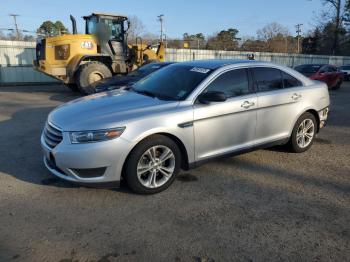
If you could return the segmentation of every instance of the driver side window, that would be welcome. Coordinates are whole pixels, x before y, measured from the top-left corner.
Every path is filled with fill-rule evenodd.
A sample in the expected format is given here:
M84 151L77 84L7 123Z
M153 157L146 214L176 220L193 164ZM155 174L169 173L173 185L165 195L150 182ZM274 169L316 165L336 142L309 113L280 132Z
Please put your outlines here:
M235 69L237 70L232 70L224 73L222 74L218 77L211 83L210 83L205 92L208 92L217 91L225 93L225 94L227 98L245 95L251 93L249 87L248 74L246 69Z

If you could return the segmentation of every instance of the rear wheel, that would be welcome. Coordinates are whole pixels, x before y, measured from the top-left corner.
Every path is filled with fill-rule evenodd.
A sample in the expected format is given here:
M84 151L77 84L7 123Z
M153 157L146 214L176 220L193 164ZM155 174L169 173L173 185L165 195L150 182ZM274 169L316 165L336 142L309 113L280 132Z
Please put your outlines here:
M77 73L77 81L78 87L81 93L86 94L91 94L95 93L95 89L92 86L93 83L98 81L112 76L112 74L109 68L104 64L100 62L90 62L81 66L80 67Z
M297 153L301 153L306 151L310 149L314 141L315 136L317 131L317 122L313 114L306 112L299 118L295 125L290 138L289 144L291 151Z
M167 137L160 135L155 135L146 139L136 146L131 153L126 163L126 168L125 177L127 182L131 189L137 193L144 194L151 194L161 192L170 186L173 182L177 174L180 170L181 163L181 153L176 143Z

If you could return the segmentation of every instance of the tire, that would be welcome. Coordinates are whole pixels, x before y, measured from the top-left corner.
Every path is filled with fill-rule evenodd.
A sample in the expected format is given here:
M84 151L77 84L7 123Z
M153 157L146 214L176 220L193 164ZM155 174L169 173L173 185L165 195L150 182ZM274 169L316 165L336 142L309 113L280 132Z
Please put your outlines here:
M291 152L297 153L301 153L306 151L310 149L313 144L317 131L317 123L316 119L314 115L308 112L306 112L299 118L294 127L288 145ZM310 123L312 122L313 127L313 131L312 138L309 137L311 133L311 128L307 130L310 131L310 132L306 132L309 136L304 135L304 142L305 142L304 146L302 146L302 140L303 138L299 136L301 133L305 134L305 132L301 132L300 133L300 129L303 122L307 128L309 122Z
M78 88L77 84L67 84L67 86L71 91L75 92L79 92L79 88Z
M172 184L180 170L181 164L181 151L175 142L166 136L158 135L154 135L140 142L131 152L126 162L125 174L124 175L128 185L134 192L141 194L154 194L165 190ZM157 161L161 159L163 154L169 157L167 160L162 163ZM170 171L166 177L163 173L166 167ZM153 156L156 155L154 163L151 159L150 154ZM165 149L168 149L172 152L170 153ZM153 176L156 180L151 180Z
M95 93L95 91L91 84L95 82L112 76L112 74L109 68L104 64L100 62L90 62L79 67L76 77L76 81L79 89L82 94L91 94Z

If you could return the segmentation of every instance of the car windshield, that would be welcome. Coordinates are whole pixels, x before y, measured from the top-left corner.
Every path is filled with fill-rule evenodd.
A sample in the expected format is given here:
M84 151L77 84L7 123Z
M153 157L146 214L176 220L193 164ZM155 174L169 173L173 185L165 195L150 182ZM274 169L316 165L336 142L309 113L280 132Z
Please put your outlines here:
M154 64L147 64L134 71L133 71L127 75L130 76L137 77L146 76L152 73L165 66L166 65Z
M350 66L341 66L340 69L343 70L350 70Z
M132 90L143 94L156 97L160 99L171 100L183 100L187 98L192 92L212 71L211 69L197 67L186 65L175 64L166 67L152 74L147 77L136 83L132 86Z
M295 70L301 73L315 73L319 71L319 69L324 65L303 65L295 67Z

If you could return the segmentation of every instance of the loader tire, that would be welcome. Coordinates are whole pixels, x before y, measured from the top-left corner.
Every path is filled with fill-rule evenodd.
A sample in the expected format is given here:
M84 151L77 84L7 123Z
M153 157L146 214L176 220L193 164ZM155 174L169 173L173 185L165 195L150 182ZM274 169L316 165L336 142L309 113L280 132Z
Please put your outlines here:
M66 84L66 85L71 91L75 92L79 92L79 88L78 88L77 84L69 83L71 84Z
M95 89L91 86L95 82L112 76L112 74L109 68L104 64L100 62L90 62L80 66L77 73L76 78L78 87L81 93L87 95L95 93Z

